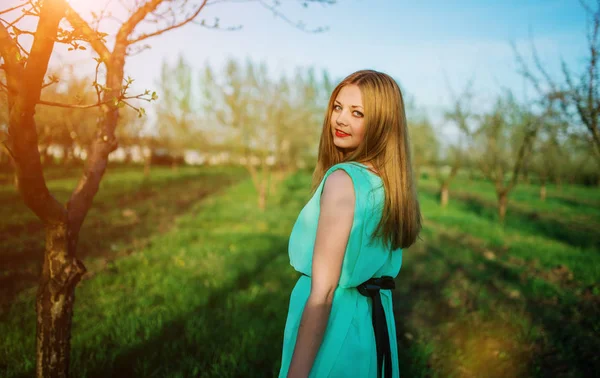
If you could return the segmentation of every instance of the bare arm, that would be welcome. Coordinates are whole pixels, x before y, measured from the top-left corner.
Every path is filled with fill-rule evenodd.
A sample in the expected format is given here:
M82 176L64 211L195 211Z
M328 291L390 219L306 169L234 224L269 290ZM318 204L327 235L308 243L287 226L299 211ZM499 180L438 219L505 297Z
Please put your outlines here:
M329 318L335 289L338 285L343 260L354 217L355 195L352 179L344 170L337 170L328 176L324 184L321 200L320 212L313 256L311 290L302 315L295 347L288 374L288 378L306 378L309 374L322 341Z

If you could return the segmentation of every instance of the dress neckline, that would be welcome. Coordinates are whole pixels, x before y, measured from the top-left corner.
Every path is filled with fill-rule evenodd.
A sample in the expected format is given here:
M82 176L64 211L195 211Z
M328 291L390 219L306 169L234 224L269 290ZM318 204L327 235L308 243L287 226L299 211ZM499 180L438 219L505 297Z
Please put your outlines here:
M382 178L378 175L378 174L373 171L366 165L365 164L354 161L350 161L350 163L353 163L358 165L364 168L370 173L380 179Z

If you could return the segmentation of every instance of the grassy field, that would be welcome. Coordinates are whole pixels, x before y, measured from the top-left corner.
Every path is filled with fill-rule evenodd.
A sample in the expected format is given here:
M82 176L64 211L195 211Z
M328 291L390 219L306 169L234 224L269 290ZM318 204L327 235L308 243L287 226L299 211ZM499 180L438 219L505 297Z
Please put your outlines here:
M191 169L156 171L150 184L126 169L114 172L103 184L95 212L86 222L82 244L83 260L91 271L77 288L72 347L72 374L78 377L274 377L279 369L282 337L289 295L298 274L290 267L287 252L289 232L309 193L310 174L304 171L287 178L269 200L269 211L262 213L256 209L256 196L249 180L237 173ZM483 182L457 181L451 189L451 202L447 209L438 208L435 181L421 180L420 197L425 223L422 240L406 251L394 296L402 377L593 377L600 368L596 351L600 349L600 254L597 231L600 227L600 197L598 189L568 187L548 189L547 201L539 201L536 186L519 186L511 199L505 226L497 225L493 187ZM13 377L32 376L34 365L35 313L33 288L37 259L34 219L17 211L13 188L0 187L3 235L0 250L3 278L14 283L7 290L3 284L3 306L0 318L0 376ZM66 198L73 181L57 177L50 185Z
M141 167L116 167L109 168L82 228L79 246L79 256L83 257L87 267L94 271L110 261L142 247L148 242L151 235L168 230L177 216L187 211L189 206L201 199L245 177L243 170L238 168L203 170L191 167L181 167L175 172L168 168L155 167L148 178L144 178ZM0 235L4 236L0 240L0 310L18 292L35 284L41 267L45 237L43 225L24 204L14 187L8 174L0 175ZM81 168L59 169L55 168L46 173L49 190L60 201L65 203L76 184Z

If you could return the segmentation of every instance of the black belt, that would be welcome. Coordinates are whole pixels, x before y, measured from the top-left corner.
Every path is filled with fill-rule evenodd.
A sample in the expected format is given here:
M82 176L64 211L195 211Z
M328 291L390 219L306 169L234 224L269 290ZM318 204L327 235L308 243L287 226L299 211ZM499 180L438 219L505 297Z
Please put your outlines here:
M393 278L389 276L385 276L378 278L372 278L356 287L363 296L371 297L372 301L372 321L376 340L378 377L392 378L392 369L390 340L385 313L382 303L379 290L390 290L395 289L395 282ZM382 375L382 363L385 363L385 375Z
M395 282L393 278L389 276L385 276L378 278L372 278L357 286L359 293L372 299L372 322L376 341L377 359L377 364L378 377L391 378L392 374L391 352L390 341L386 318L379 291L382 290L390 290L395 289ZM382 364L385 364L385 375L382 375Z

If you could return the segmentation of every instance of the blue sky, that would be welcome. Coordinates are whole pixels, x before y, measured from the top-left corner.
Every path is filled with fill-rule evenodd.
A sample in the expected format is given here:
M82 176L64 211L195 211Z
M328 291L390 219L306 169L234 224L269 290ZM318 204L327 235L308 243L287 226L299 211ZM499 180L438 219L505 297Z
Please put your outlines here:
M435 120L448 105L449 97L445 76L457 92L473 77L480 107L489 104L502 85L522 95L526 89L523 79L517 74L515 57L509 42L513 42L528 56L531 37L549 71L558 75L560 58L564 58L573 68L581 67L586 53L586 23L585 12L577 0L506 0L502 1L466 0L448 1L368 0L339 0L336 5L326 6L314 4L305 9L294 0L283 0L281 10L294 20L302 20L310 27L326 26L330 29L323 33L305 33L289 25L255 2L233 1L208 7L203 17L209 21L218 16L222 26L244 25L242 30L232 32L211 30L192 24L150 40L153 48L129 59L125 73L135 78L138 88L155 89L162 61L174 62L180 53L198 70L207 62L218 68L228 57L266 61L275 72L291 71L298 66L313 66L327 70L335 77L342 77L358 69L371 68L389 73L400 82L406 94L413 96L417 104L428 110ZM75 59L80 61L85 57L59 54L53 61L55 65ZM71 0L75 7L82 10L90 6L91 0Z

